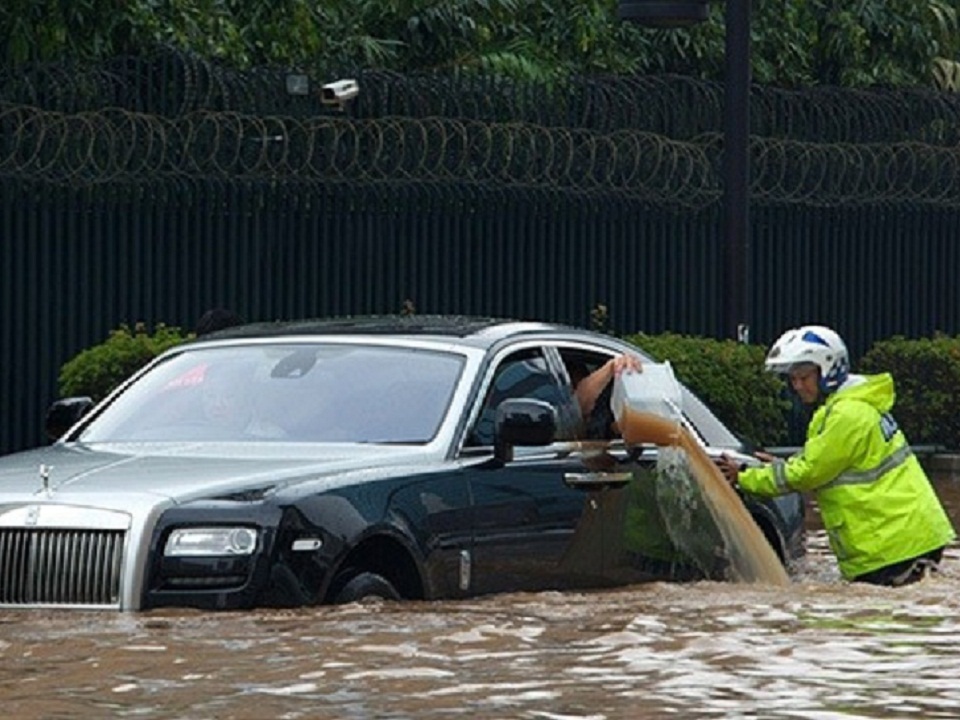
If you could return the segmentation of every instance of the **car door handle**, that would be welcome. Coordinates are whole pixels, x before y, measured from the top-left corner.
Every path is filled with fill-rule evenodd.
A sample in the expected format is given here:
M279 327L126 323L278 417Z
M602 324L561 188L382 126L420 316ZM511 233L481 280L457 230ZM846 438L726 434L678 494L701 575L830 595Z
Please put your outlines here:
M631 481L633 477L632 472L619 472L611 473L598 472L594 473L564 473L564 481L566 485L572 488L588 490L606 487L619 486L625 485Z

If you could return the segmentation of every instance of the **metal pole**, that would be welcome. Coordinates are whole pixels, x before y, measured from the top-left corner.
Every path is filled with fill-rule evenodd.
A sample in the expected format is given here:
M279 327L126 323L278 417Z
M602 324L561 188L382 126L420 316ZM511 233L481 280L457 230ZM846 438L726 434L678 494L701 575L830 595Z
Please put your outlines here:
M748 343L751 311L749 212L749 139L750 117L749 113L750 61L750 0L725 0L725 86L724 109L724 195L725 229L728 292L724 295L727 304L726 321L738 342Z

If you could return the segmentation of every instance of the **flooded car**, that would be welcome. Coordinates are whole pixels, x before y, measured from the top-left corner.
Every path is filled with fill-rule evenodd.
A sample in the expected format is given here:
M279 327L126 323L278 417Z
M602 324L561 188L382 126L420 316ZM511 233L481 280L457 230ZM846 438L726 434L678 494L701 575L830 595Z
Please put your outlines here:
M586 440L571 378L626 352L647 360L637 348L611 337L560 325L444 316L397 317L257 324L233 328L170 349L96 405L78 397L58 401L48 415L48 430L59 437L52 445L0 458L0 607L65 607L140 610L162 607L227 609L343 603L372 596L391 599L454 599L500 592L605 587L652 580L709 577L724 571L692 561L678 545L656 495L657 447L628 445L615 436ZM745 498L746 507L784 565L803 554L804 506L798 494L770 500ZM682 422L708 454L742 451L737 438L685 387Z

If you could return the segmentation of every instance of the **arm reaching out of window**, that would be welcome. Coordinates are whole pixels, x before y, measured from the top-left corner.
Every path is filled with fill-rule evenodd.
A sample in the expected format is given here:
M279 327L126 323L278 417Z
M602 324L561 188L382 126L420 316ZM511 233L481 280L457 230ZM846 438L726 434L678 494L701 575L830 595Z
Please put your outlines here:
M631 355L623 354L608 361L588 375L574 384L574 392L583 417L588 418L593 411L601 394L610 382L624 371L642 371L640 359Z

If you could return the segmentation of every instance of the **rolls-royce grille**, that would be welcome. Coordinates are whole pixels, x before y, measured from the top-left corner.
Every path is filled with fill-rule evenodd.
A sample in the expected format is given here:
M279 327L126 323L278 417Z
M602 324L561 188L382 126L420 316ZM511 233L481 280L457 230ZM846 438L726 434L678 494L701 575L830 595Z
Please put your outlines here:
M120 579L125 532L118 530L0 529L0 606L45 605L119 606Z

